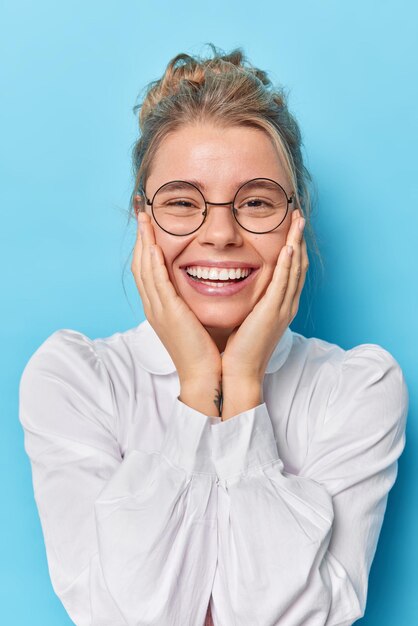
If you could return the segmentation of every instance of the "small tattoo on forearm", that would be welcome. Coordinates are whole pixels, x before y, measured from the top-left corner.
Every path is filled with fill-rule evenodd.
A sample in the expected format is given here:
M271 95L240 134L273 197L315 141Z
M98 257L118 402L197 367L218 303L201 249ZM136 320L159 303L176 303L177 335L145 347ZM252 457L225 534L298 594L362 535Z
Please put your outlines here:
M214 403L217 408L219 412L219 414L221 417L222 405L223 398L222 393L222 384L220 380L219 382L219 389L215 389L215 394Z

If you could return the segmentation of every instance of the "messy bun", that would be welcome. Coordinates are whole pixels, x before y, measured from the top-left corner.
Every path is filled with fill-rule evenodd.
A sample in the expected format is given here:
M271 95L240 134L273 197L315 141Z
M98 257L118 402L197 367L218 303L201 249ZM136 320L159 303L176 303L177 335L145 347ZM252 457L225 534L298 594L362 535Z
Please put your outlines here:
M133 109L139 119L140 136L133 149L133 162L135 185L131 200L133 206L134 195L145 186L155 154L164 137L185 125L192 123L209 122L221 127L236 126L254 127L267 133L276 147L296 194L296 202L307 220L306 229L308 243L315 243L310 223L311 204L309 192L311 177L303 162L301 150L302 140L299 126L287 107L286 96L282 87L273 86L266 73L250 64L239 47L228 54L219 51L213 44L209 44L213 55L207 59L182 53L174 57L168 64L162 77L147 86L143 100Z

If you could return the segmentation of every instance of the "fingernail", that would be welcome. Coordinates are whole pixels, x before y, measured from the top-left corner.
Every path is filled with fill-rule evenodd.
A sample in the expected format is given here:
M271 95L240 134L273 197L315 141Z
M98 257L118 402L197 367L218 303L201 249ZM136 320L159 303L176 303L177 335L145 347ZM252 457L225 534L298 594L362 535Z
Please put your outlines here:
M287 245L287 252L289 256L291 256L293 252L293 247L291 245Z
M303 217L302 219L300 219L298 224L300 232L301 231L303 231L305 226L306 221Z
M143 234L144 229L144 225L142 221L138 220L138 225L140 233Z

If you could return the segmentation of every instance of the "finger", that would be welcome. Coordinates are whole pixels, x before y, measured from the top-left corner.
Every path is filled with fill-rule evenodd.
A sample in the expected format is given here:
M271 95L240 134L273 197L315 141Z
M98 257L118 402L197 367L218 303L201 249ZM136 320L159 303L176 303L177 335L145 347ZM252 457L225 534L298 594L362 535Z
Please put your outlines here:
M139 226L142 246L141 249L141 260L140 273L145 292L152 312L157 314L161 309L161 303L158 292L155 287L153 269L153 262L151 256L151 248L156 245L155 240L155 235L153 226L148 215L139 220Z
M284 245L280 251L272 279L266 291L266 306L276 314L277 311L281 309L287 290L292 265L293 247L290 245Z
M131 264L131 271L134 277L135 282L137 286L141 299L145 308L149 306L149 302L145 292L140 273L142 250L142 244L140 231L139 226L139 221L137 221L137 232L136 237Z
M298 285L293 301L291 305L291 319L292 321L295 317L299 308L299 304L301 295L305 282L307 273L309 266L309 260L307 252L307 247L305 238L303 238L301 246L301 254L302 258L301 261L302 270Z
M288 312L290 316L293 301L298 288L299 283L302 273L302 256L301 247L303 236L303 231L305 224L304 218L298 216L294 221L288 235L289 244L292 245L294 250L292 260L292 266L290 271L288 287L283 302L283 309Z
M290 274L293 262L294 248L293 244L297 241L297 234L295 229L297 228L297 221L301 215L299 209L297 209L291 213L291 224L285 246L283 246L279 254L275 270L273 274L272 280L267 290L266 295L271 291L274 302L273 306L274 310L281 310L289 286ZM290 254L286 254L286 249L291 250Z
M141 232L139 227L139 223L147 219L143 216L147 214L144 212L138 212L137 217L137 232L135 245L131 268L136 270L139 266L140 257L141 255L142 241ZM149 215L148 218L149 220Z
M164 309L169 307L178 297L178 295L170 279L162 250L158 245L151 245L150 252L154 284L160 300L161 304Z
M139 291L144 308L144 312L150 311L151 305L148 295L149 289L146 278L147 274L143 271L143 267L147 254L147 235L145 232L141 233L141 229L139 225L150 221L150 218L142 211L138 216L137 236L131 268L133 274Z

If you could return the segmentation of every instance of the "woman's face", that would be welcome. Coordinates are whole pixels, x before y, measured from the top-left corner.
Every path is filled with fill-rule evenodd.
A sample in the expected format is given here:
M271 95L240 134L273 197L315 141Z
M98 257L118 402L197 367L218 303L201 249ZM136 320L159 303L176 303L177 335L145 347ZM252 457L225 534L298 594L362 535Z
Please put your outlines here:
M284 221L275 231L264 234L254 234L246 231L235 221L230 205L216 206L208 205L208 213L205 223L195 232L186 236L174 236L163 231L152 219L157 243L162 249L170 278L176 290L216 341L220 347L234 328L241 324L264 294L271 280L280 250L285 243L291 220L290 211ZM172 180L193 181L200 189L208 202L231 202L239 186L248 180L260 177L273 179L283 187L289 197L293 191L278 154L267 134L257 129L242 127L218 128L210 124L184 126L165 138L156 152L145 187L147 197L151 198L160 186ZM187 275L185 268L194 266L209 267L214 263L221 266L241 268L251 266L251 275L239 284L240 289L231 294L231 288L213 287L203 287ZM147 205L147 212L151 215L151 207Z

